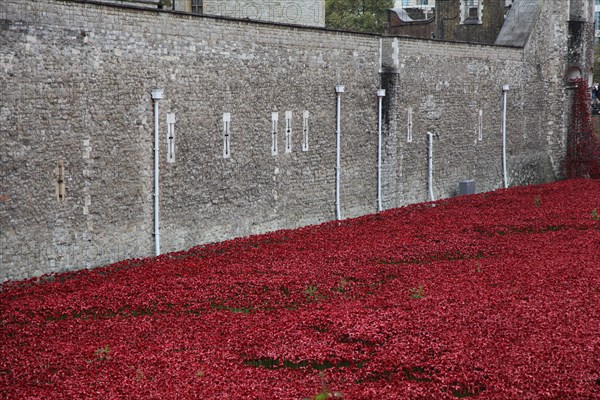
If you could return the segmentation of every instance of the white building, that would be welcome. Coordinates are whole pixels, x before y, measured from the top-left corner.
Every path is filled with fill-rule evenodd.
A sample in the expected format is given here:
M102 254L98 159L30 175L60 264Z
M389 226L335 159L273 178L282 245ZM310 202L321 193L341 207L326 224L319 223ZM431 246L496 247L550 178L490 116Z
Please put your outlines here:
M401 7L404 8L420 8L426 10L430 10L435 8L435 0L395 0L395 8ZM512 4L514 0L505 0L505 6L513 5ZM484 0L463 0L469 2L473 4L480 2ZM600 5L600 0L595 0L597 6Z
M435 0L395 0L395 9L400 7L405 8L421 8L427 10L432 10L435 6Z
M435 7L435 0L395 0L395 8L418 8L423 10L426 18L430 18L433 14L433 10Z

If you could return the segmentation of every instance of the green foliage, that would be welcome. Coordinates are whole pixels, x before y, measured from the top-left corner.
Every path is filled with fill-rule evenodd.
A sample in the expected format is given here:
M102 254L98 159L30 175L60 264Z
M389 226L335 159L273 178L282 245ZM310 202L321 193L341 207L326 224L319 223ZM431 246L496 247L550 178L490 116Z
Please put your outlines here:
M110 349L109 345L107 345L105 346L100 348L95 351L95 354L98 360L110 360Z
M591 216L592 214L592 219L595 219L593 220L598 221L600 218L600 217L596 208L595 207L592 211Z
M136 373L135 380L138 381L138 382L146 379L145 375L142 369L138 367L136 370Z
M249 314L254 311L254 307L234 307L213 303L211 303L210 306L212 309L221 310L227 310L233 313L238 313Z
M306 400L326 400L332 398L343 398L343 396L341 392L330 392L326 390L322 392L309 399L303 399Z
M318 292L318 289L316 285L309 285L305 288L304 292L307 297L308 302L309 301L315 301L320 299L321 297Z
M411 298L416 299L420 299L425 297L424 291L424 287L421 285L417 286L419 287L414 287L410 289L410 294Z
M337 286L337 287L332 290L336 292L337 292L342 294L346 292L346 288L348 284L348 282L345 278L341 278L340 282Z
M330 391L328 387L327 381L324 372L320 372L321 383L322 387L321 392L314 396L308 399L303 400L324 400L332 398L338 398L340 399L344 397L341 392L334 391Z
M325 19L326 27L336 29L370 32L383 32L385 23L387 19L387 10L393 8L394 4L394 0L326 0L326 12Z

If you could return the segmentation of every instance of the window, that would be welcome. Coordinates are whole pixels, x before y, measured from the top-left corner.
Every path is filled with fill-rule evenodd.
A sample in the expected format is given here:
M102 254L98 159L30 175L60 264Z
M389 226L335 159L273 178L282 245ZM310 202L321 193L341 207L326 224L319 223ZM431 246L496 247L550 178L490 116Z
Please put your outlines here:
M271 134L272 138L272 142L271 151L273 156L277 155L278 153L278 144L277 140L278 132L278 112L272 112L272 130Z
M477 131L478 135L478 141L482 141L483 139L483 110L481 109L479 110L478 119Z
M308 151L309 149L309 115L310 117L309 111L305 110L303 113L303 136L302 147L302 151Z
M482 0L461 0L461 24L482 24Z
M292 151L292 111L286 111L285 114L285 153L291 153Z
M478 17L478 8L474 7L469 7L468 14L468 18L471 19L477 19Z
M176 120L174 113L168 113L167 116L167 163L175 163L175 135L174 128Z
M191 0L191 12L195 14L203 14L203 0Z
M409 107L407 111L407 142L409 143L413 141L413 112L412 107Z
M223 144L223 159L227 159L231 157L230 141L230 134L231 114L229 113L223 113L223 130L222 134Z

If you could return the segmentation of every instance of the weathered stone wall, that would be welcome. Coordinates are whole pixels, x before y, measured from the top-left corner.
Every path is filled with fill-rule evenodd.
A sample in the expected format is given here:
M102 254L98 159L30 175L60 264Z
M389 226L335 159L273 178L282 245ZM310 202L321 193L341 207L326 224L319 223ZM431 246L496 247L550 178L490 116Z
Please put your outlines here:
M377 36L339 33L230 20L63 1L36 2L17 0L1 2L3 58L0 65L2 101L2 190L8 198L0 209L3 278L21 278L37 273L98 264L130 257L149 256L153 251L153 117L152 88L163 87L165 99L159 102L161 235L163 252L189 247L196 244L286 227L294 227L335 218L335 174L336 84L346 85L342 103L343 155L341 177L341 203L344 218L376 211L376 90L379 85L379 41ZM166 163L166 113L175 113L175 163ZM223 113L231 113L231 158L223 159ZM65 162L66 198L60 202L55 195L57 162ZM292 111L292 152L285 153L285 111ZM272 156L272 112L279 112L278 155ZM309 151L302 151L303 112L308 111Z
M540 155L545 152L548 160L547 167L556 178L562 176L561 165L567 140L572 94L570 79L574 69L580 77L588 78L592 76L593 54L593 2L571 1L561 5L549 0L521 0L521 12L517 14L518 20L528 24L530 20L535 20L523 51L524 67L521 75L528 83L523 109L528 118L522 120L518 128L523 134L524 148L531 154L537 149ZM573 21L567 3L574 5L584 3L587 11L588 20ZM527 183L530 179L515 179L514 184ZM577 37L573 37L573 22L577 25ZM527 167L527 159L523 165L515 164L517 168ZM575 9L583 10L581 5ZM541 142L546 147L540 147Z
M502 138L503 84L511 84L508 114L511 121L509 132L516 133L515 121L525 117L519 108L524 89L520 74L523 66L521 49L457 43L441 43L434 41L389 38L386 43L397 56L386 60L388 76L395 81L395 90L391 91L395 98L396 106L393 118L397 119L397 145L402 158L396 162L402 166L387 173L395 173L401 189L395 192L395 197L389 199L388 207L428 200L428 156L429 140L427 132L433 133L433 189L435 198L454 196L458 193L460 180L475 179L478 191L488 191L502 186ZM409 141L409 123L413 141ZM512 176L523 173L519 171Z
M336 113L335 85L345 85L341 99L341 211L343 219L377 211L377 87L387 88L384 104L383 191L384 209L427 199L427 130L434 135L434 192L437 199L455 195L461 179L475 179L478 192L502 187L501 153L502 84L508 84L508 160L510 185L556 179L568 118L568 94L563 80L568 54L568 12L544 5L525 48L488 46L327 31L319 28L287 26L75 1L3 0L0 4L0 279L5 280L103 264L127 258L151 256L154 252L153 166L154 114L151 89L163 88L165 97L158 102L160 145L160 218L162 253L199 244L282 228L290 228L335 219ZM167 162L167 114L174 114L174 162ZM230 158L223 158L224 115L229 115ZM291 112L291 152L286 152L286 112ZM277 155L273 154L273 112L278 112ZM308 112L308 149L303 149L304 112ZM411 108L413 140L407 143L407 114ZM552 114L542 113L538 101L543 95ZM544 34L549 25L554 35ZM479 110L482 136L479 140Z

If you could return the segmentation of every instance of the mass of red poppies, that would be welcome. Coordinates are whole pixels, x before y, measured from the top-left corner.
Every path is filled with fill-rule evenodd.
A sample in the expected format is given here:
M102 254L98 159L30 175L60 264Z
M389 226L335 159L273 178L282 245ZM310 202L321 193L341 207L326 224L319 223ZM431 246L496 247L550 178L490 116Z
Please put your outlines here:
M210 244L154 258L129 260L95 269L5 283L0 292L0 398L13 399L451 399L600 399L600 180L576 179L549 184L516 188L408 206L358 218Z

